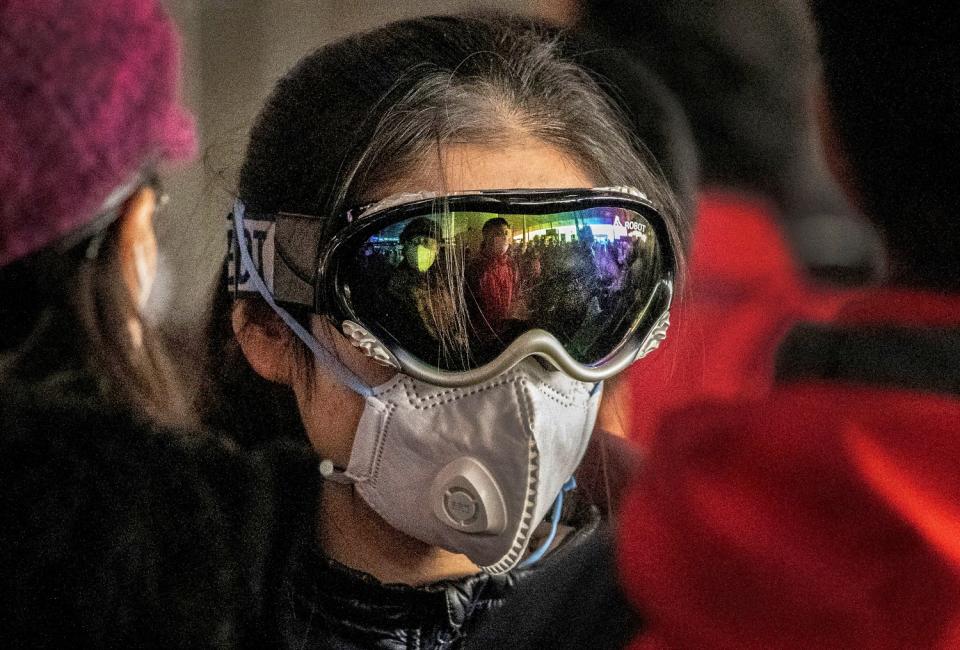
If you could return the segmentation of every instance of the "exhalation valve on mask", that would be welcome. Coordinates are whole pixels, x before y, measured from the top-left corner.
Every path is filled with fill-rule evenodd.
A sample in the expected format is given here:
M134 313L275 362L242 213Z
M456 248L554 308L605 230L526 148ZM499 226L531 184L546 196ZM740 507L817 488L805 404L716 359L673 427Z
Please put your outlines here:
M438 474L431 485L430 500L434 513L441 522L459 531L470 533L487 533L498 536L505 530L507 521L505 500L491 473L478 461L469 457L461 457L447 464Z

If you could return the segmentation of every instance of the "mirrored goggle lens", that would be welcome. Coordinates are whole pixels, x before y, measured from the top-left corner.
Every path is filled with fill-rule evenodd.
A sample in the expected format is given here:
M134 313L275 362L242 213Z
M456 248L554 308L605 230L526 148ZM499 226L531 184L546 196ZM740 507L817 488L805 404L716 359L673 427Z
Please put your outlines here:
M374 329L386 342L397 344L427 364L446 371L464 371L489 363L520 335L537 327L554 335L577 362L595 367L625 341L664 275L664 265L656 231L642 214L624 208L598 207L570 212L534 215L457 212L414 217L393 223L366 237L340 268L341 292L357 319Z

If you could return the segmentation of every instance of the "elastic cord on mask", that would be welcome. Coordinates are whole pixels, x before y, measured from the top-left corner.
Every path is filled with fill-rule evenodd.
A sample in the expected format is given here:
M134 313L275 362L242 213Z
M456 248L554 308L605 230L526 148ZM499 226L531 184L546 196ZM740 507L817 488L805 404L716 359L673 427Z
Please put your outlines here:
M245 205L237 198L233 209L234 228L240 251L241 262L243 270L248 273L255 288L267 303L290 328L293 332L311 351L317 360L326 366L344 386L365 397L372 395L372 389L328 350L288 312L277 304L254 264L247 246L244 224Z
M576 485L575 479L572 475L562 487L557 497L553 506L551 520L551 528L547 537L541 545L527 557L524 561L519 564L520 568L528 567L540 560L544 556L551 546L556 536L558 528L563 504L564 494L569 491L575 489Z
M323 459L318 466L319 472L323 480L331 481L337 483L348 485L354 483L354 479L347 476L343 468L336 467L331 459Z

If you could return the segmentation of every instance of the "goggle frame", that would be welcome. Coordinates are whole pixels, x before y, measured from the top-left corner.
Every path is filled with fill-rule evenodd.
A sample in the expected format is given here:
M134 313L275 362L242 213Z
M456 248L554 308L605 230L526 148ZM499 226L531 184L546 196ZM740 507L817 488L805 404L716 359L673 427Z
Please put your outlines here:
M349 224L332 237L320 252L314 280L313 313L324 314L366 355L415 378L440 387L463 387L486 381L508 370L525 358L534 356L544 360L574 379L589 383L600 382L617 374L658 347L666 335L677 270L677 259L665 220L655 206L640 193L629 188L591 188L587 189L501 190L441 195L404 195L414 199L398 202L392 198L348 213ZM654 229L662 258L664 275L651 291L642 313L646 318L638 318L611 352L596 364L586 365L573 358L554 335L542 329L532 329L513 340L492 360L479 367L461 371L442 370L417 358L398 345L388 345L376 327L366 323L354 311L341 290L343 285L338 276L343 259L361 246L369 235L395 223L420 216L438 215L438 207L442 209L439 213L462 212L485 212L499 214L545 214L570 212L601 207L630 209L641 214ZM655 301L664 305L653 314L649 309Z

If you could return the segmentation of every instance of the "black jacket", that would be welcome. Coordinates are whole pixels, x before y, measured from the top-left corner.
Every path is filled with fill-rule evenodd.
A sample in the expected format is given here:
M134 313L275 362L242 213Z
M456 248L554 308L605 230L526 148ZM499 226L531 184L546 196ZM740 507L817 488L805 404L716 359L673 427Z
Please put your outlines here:
M571 508L576 531L535 567L497 576L481 574L419 588L384 584L323 557L317 549L313 527L318 481L315 456L306 449L280 443L256 451L242 450L218 436L157 426L120 407L104 403L86 378L78 375L59 382L28 386L5 384L0 395L0 647L455 648L529 575L562 567L598 534L599 516L593 507Z
M221 438L197 432L157 427L122 408L103 403L86 377L62 376L56 381L30 386L5 384L0 393L0 647L256 647L277 642L278 636L262 622L270 618L270 593L275 592L289 546L283 530L311 515L316 486L314 457L303 450L281 444L256 452L242 452Z
M348 568L324 556L307 536L302 536L290 558L289 569L279 597L279 623L285 648L352 650L366 649L419 650L459 648L471 637L473 629L484 626L488 618L495 620L502 614L498 610L503 602L531 576L563 565L599 533L600 521L596 508L581 505L572 516L576 529L553 551L533 567L515 569L508 573L494 576L482 573L455 580L445 580L421 587L381 583L368 574Z

